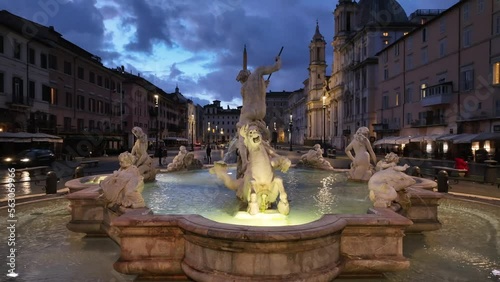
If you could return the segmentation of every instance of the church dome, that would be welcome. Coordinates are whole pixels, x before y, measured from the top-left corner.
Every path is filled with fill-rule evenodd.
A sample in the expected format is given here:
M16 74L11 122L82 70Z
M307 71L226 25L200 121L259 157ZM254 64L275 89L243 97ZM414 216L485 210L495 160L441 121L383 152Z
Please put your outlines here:
M406 13L400 4L395 0L360 0L358 4L357 25L358 27L362 27L368 25L391 25L395 24L408 23L409 21Z

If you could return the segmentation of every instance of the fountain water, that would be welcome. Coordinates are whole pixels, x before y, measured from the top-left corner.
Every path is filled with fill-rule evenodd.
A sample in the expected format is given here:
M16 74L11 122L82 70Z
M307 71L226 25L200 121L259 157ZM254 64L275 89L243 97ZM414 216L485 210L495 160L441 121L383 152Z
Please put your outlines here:
M288 216L277 214L251 216L239 210L244 210L243 204L235 197L234 193L221 185L218 180L209 174L208 170L189 171L173 175L169 174L158 174L156 185L146 185L143 195L147 205L155 214L198 214L208 219L221 223L255 226L281 226L298 225L312 222L319 219L323 214L364 214L372 204L368 197L365 185L347 181L345 173L337 172L319 171L304 169L292 169L285 173L278 173L288 191L288 199L293 207ZM230 167L228 171L231 175L236 175L236 167ZM266 221L266 216L273 218Z

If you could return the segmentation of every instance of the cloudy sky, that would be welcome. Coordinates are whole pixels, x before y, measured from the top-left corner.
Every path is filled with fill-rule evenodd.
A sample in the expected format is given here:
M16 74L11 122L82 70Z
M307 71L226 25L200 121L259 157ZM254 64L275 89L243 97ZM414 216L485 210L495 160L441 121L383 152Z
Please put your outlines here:
M302 88L308 73L309 52L308 47L318 21L321 32L327 43L327 75L331 72L333 50L330 44L333 38L333 13L337 0L150 0L0 0L0 8L46 26L52 26L68 40L101 58L106 67L124 66L126 71L141 75L167 92L173 92L177 84L184 96L201 105L206 105L217 99L222 101L222 105L234 107L241 105L239 83L234 79L242 66L242 50L246 43L248 53L248 62L250 71L258 65L270 65L283 45L282 69L273 75L268 90L275 91L292 91ZM417 9L447 9L459 0L398 0L408 15Z

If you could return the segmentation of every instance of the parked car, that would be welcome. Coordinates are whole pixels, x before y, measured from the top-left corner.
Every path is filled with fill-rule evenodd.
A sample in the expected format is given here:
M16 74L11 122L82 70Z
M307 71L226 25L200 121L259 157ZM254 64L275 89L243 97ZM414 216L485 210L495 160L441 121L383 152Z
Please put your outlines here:
M51 166L54 161L55 161L55 157L54 153L50 150L46 149L29 149L21 152L14 156L8 156L3 158L2 161L5 166L10 167L18 168L40 166Z

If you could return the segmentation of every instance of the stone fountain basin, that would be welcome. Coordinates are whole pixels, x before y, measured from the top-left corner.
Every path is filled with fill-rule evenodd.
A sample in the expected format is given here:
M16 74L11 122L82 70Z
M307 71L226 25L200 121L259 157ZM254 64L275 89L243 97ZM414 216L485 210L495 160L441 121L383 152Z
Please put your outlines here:
M366 214L354 214L324 215L318 220L302 225L271 227L241 226L215 222L198 215L154 215L148 208L138 209L122 209L116 212L106 208L99 196L99 185L94 185L66 196L71 201L72 219L67 225L70 230L85 233L90 236L109 236L121 246L120 258L113 267L121 273L138 275L138 279L190 279L198 281L330 281L340 276L359 277L380 275L385 272L402 270L409 267L409 260L403 256L403 237L406 232L420 232L440 229L437 217L437 205L442 195L428 190L436 186L435 182L420 178L417 184L409 188L412 204L410 209L403 216L397 212L397 208L370 208Z
M92 187L97 185L98 186L101 180L112 174L100 174L98 175L87 176L70 180L65 183L65 186L69 189L69 193L73 193L87 188Z

